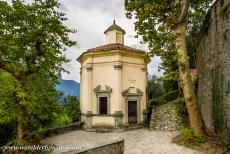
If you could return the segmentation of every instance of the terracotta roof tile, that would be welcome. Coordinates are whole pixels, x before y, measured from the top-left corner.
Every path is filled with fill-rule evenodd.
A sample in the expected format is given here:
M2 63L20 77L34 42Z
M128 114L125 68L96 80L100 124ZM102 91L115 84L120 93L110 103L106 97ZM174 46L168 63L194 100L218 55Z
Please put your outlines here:
M92 49L88 49L87 52L103 51L116 50L132 51L137 52L145 52L145 51L137 49L130 47L120 44L106 44L108 45L104 45L93 48Z

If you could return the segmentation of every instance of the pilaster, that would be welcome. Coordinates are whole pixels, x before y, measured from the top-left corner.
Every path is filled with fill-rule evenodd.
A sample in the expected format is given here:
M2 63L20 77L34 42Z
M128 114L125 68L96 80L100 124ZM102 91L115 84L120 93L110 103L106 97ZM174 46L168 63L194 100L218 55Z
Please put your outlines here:
M86 116L86 121L85 128L92 128L92 111L87 111Z

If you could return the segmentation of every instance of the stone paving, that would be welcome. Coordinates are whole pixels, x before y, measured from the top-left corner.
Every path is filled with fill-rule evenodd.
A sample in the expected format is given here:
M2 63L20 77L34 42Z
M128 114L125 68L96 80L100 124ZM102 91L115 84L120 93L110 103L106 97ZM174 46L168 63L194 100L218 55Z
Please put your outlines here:
M84 146L81 148L86 148L87 146L96 144L97 143L104 143L107 141L111 141L119 139L124 139L125 145L125 154L200 154L200 152L180 146L176 145L178 144L171 143L171 138L172 138L178 134L178 132L174 131L173 132L163 131L151 131L147 129L138 129L136 130L128 131L120 133L105 133L87 132L80 130L75 131L60 135L52 137L47 138L43 140L42 141L43 144L50 144L68 146Z

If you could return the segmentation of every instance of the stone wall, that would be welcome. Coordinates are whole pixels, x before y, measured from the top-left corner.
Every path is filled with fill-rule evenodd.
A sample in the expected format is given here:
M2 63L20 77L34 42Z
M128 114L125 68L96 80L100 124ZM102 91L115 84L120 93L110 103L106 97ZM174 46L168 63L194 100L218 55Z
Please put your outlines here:
M207 128L212 131L217 133L223 140L226 144L230 144L230 0L217 0L212 6L207 15L199 37L197 41L197 57L198 85L198 89L197 93L204 122Z
M179 99L172 101L160 106L153 107L150 125L150 129L153 130L169 130L167 131L179 130L185 126L187 122L186 114L186 109L184 101L182 99Z
M90 147L88 147L85 149L83 149L79 151L70 151L62 153L63 154L123 154L124 152L124 140L122 139L123 140L118 140L110 142L109 142L102 144L96 144Z
M66 133L68 132L82 129L83 122L82 124L82 122L78 122L78 123L71 124L69 125L61 126L53 128L46 129L41 131L34 132L29 136L28 140L30 140L30 143L35 143L40 142L38 141L44 138L54 136L60 134Z

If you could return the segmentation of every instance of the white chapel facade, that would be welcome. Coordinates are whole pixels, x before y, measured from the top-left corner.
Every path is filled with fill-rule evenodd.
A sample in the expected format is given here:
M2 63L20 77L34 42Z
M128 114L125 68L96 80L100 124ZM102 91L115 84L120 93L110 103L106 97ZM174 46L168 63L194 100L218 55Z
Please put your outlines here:
M147 65L150 61L149 56L142 50L132 48L124 45L124 39L125 31L119 26L115 22L104 32L106 37L106 45L105 45L90 49L80 55L77 60L81 63L80 82L80 99L81 121L84 122L84 127L87 131L95 128L106 127L120 130L133 125L141 125L146 120L147 114L147 102L146 98L147 76Z

